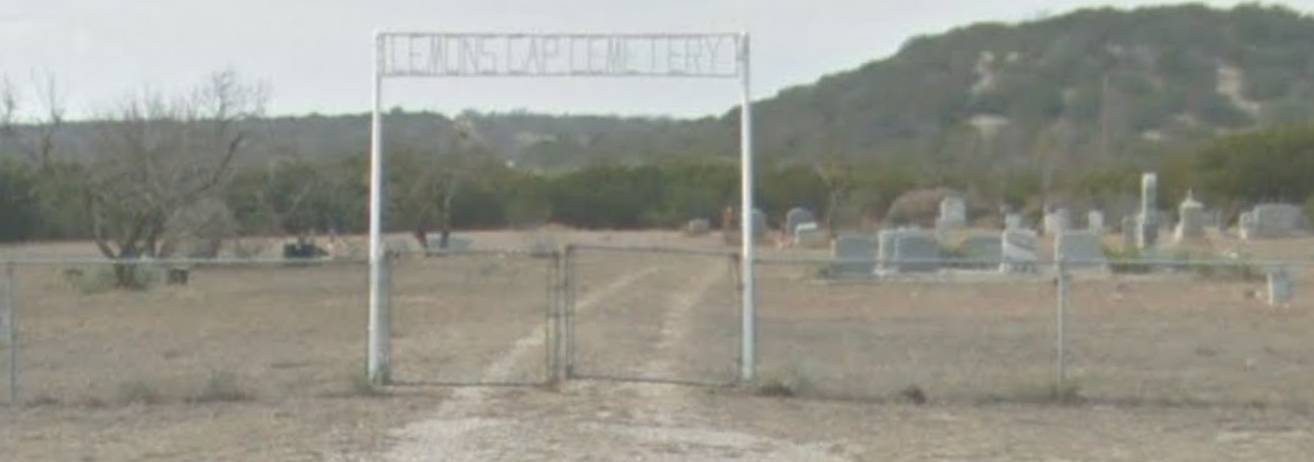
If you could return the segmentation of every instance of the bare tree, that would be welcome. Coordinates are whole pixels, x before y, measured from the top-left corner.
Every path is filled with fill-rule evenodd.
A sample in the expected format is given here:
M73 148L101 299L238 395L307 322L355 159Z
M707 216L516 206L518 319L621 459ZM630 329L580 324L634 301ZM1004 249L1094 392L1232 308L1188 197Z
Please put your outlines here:
M26 120L22 115L23 101L14 84L6 77L0 75L0 136L10 140L25 156L30 163L43 170L48 170L54 160L56 141L65 124L66 106L57 80L52 73L34 73L32 79L38 105L38 115ZM22 125L31 125L31 130L24 130Z
M455 137L449 139L435 155L429 158L415 160L419 165L410 166L417 171L407 173L412 177L403 182L399 199L400 211L412 225L412 232L422 248L428 246L427 233L436 224L440 233L439 248L446 248L453 224L454 201L475 175L482 161L487 161L490 156L486 144L478 135L473 126L465 121L457 121Z
M228 178L235 160L247 142L248 134L244 122L262 115L268 93L262 85L242 82L234 71L215 72L189 96L171 99L147 92L127 98L100 123L98 153L90 168L85 203L92 227L91 233L99 250L108 258L125 259L157 256L168 225L176 216L204 199L212 197ZM135 283L127 266L116 269L121 287Z

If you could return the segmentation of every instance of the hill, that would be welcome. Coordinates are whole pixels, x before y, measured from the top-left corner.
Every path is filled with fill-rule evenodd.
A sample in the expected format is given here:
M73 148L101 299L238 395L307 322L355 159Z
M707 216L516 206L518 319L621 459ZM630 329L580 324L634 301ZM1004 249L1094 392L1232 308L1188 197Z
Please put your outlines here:
M893 56L780 92L756 105L759 156L780 163L808 163L820 158L905 158L972 171L1097 164L1113 161L1138 161L1226 133L1314 118L1314 18L1285 8L1250 5L1225 10L1189 5L1128 10L1095 9L1017 24L984 23L911 39ZM600 162L643 163L675 156L735 158L738 110L734 108L721 116L694 120L545 115L528 113L486 114L468 112L456 117L491 145L498 154L521 168L554 171ZM368 115L308 116L262 120L247 163L277 157L338 158L363 154L368 146ZM387 118L390 149L423 149L442 145L454 132L454 120L437 114L390 112ZM64 131L62 151L74 158L94 153L94 123L79 123Z

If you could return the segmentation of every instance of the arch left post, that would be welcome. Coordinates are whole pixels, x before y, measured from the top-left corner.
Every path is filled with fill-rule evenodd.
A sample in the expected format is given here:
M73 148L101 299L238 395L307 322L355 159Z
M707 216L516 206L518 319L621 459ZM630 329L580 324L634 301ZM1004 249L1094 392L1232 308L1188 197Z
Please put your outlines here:
M372 109L370 161L369 272L369 307L368 330L367 374L371 384L382 385L390 382L390 312L387 256L382 241L382 218L384 187L384 162L382 148L382 119L381 110L382 98L383 60L386 55L384 35L375 33L374 38L374 61L372 77Z

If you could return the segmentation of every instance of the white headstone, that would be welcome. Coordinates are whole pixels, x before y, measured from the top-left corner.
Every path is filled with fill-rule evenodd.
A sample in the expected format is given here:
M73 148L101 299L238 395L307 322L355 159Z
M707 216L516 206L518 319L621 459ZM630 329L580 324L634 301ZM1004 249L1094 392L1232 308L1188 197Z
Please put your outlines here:
M1257 226L1252 212L1242 212L1238 218L1238 233L1242 239L1252 239L1257 238Z
M800 223L795 229L793 237L793 243L795 246L808 247L818 246L824 244L827 239L826 233L814 222Z
M1138 217L1137 242L1138 249L1145 249L1153 247L1157 241L1159 228L1159 223L1156 206L1157 200L1157 175L1153 173L1143 173L1142 180L1141 210Z
M817 221L815 215L810 211L801 207L794 207L787 212L786 217L786 224L784 232L789 235L793 235L800 224L809 223L814 223Z
M1098 210L1090 210L1087 215L1087 219L1088 231L1089 231L1098 235L1103 235L1106 231L1103 212Z
M1022 215L1015 213L1007 213L1004 218L1005 230L1016 230L1022 228Z
M999 269L1004 272L1035 272L1038 258L1037 247L1038 238L1034 231L1023 229L1016 229L1003 231L1000 236L1002 263Z
M1179 206L1179 219L1174 233L1175 241L1180 242L1187 240L1203 237L1207 218L1203 204L1195 200L1190 192Z
M1044 217L1043 230L1046 236L1055 236L1065 230L1070 228L1070 218L1068 210L1065 207L1048 212Z
M948 230L959 229L965 226L967 221L966 205L962 197L955 195L949 195L942 199L939 205L939 215L936 221L936 230Z

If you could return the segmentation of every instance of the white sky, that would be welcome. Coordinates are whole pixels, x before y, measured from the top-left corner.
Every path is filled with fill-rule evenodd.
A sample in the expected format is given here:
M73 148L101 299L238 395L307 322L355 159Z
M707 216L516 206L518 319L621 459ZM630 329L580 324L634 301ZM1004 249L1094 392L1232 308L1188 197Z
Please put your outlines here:
M69 96L69 107L77 115L95 113L127 94L146 88L168 92L191 86L209 72L230 66L245 76L266 81L272 87L271 113L279 114L366 112L370 103L372 32L378 29L556 32L649 32L750 31L753 43L753 92L756 99L893 53L906 39L980 21L1021 21L1089 6L1127 7L1178 2L1059 0L727 0L401 0L385 1L317 0L0 0L0 72L19 85L29 86L33 72L53 72ZM453 112L468 108L483 110L525 109L544 112L695 115L718 114L738 103L737 84L732 81L612 80L590 79L451 80L389 81L385 91L385 105ZM1314 11L1314 0L1275 1L1303 11ZM1232 6L1239 1L1204 1L1214 6Z

